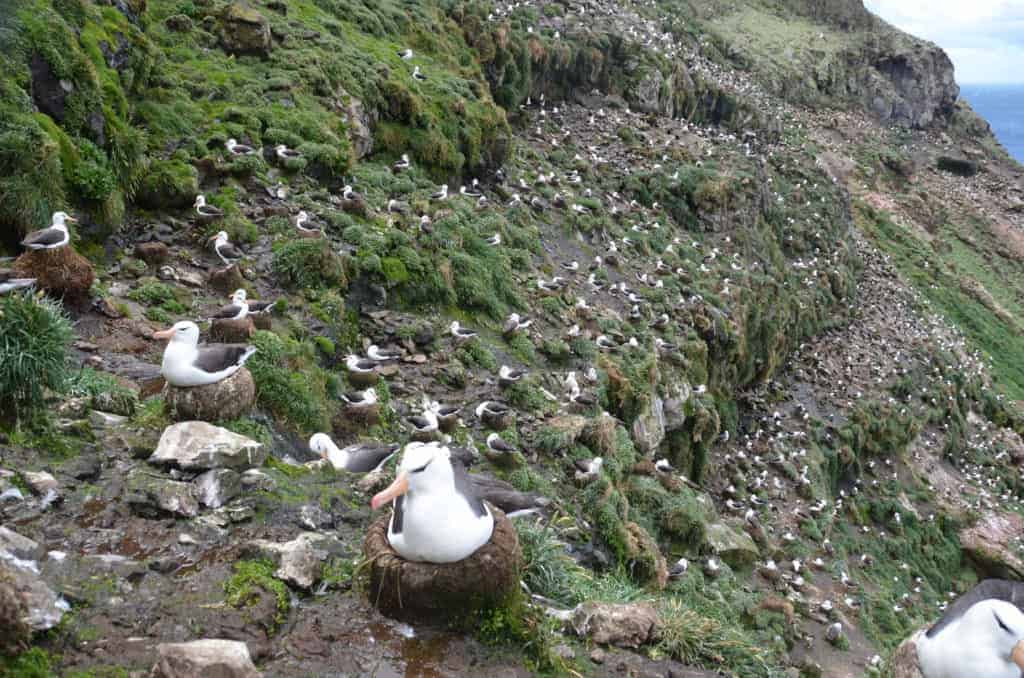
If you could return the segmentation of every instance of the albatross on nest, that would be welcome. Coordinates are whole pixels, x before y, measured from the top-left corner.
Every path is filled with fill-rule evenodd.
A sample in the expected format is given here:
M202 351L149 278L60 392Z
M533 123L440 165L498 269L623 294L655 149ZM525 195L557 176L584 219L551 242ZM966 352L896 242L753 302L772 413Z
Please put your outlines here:
M394 500L394 510L388 529L388 542L399 555L410 561L441 563L457 562L473 554L491 538L495 522L491 512L472 486L462 465L452 462L450 448L436 443L409 443L404 450L395 481L387 488L373 497L371 505L374 510Z
M180 387L200 386L218 382L231 376L241 368L244 364L256 351L255 347L243 345L225 344L216 344L198 347L199 329L195 323L188 321L180 321L167 330L154 332L153 338L169 340L163 356L161 373L170 385Z
M66 246L71 241L65 221L74 223L78 221L63 211L53 213L50 227L31 232L21 241L21 245L31 250L54 249Z
M915 640L920 667L924 678L1020 678L1024 669L1024 613L1021 608L1024 603L1024 583L1001 580L985 580L951 604L937 623Z

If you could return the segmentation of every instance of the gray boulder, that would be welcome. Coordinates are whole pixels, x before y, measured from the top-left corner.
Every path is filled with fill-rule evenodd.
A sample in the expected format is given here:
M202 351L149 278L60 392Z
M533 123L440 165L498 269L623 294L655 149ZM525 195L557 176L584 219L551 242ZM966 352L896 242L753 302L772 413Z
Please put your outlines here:
M125 479L125 500L131 509L143 517L158 518L168 514L188 518L196 517L199 512L199 503L194 495L190 484L159 477L143 469L133 469Z
M261 675L254 666L247 646L244 642L219 639L203 639L184 643L162 643L157 646L159 659L149 674L150 678L193 678L200 676L207 678L255 678Z
M595 643L627 648L637 648L654 639L659 623L658 613L650 603L613 604L609 603L585 602L576 607L570 621L572 628L577 635L590 638Z
M165 429L155 450L148 461L157 465L173 465L185 470L202 470L228 468L241 471L262 465L266 457L266 451L261 443L223 428L200 421L190 421L171 425Z

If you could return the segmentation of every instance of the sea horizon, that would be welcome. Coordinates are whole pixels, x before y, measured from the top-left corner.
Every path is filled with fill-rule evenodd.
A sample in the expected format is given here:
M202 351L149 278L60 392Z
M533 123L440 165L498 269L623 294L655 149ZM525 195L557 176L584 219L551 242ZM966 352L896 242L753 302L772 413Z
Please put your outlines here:
M1011 156L1019 163L1024 164L1024 83L972 83L961 85L961 97L970 104L973 109L989 123L995 136Z

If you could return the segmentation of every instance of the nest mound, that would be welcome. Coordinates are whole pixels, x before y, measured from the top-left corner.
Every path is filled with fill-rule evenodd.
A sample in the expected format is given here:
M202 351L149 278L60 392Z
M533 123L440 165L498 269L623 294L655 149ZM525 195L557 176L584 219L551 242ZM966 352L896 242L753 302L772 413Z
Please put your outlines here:
M256 389L254 380L247 368L243 367L232 375L216 383L199 386L185 387L177 387L167 383L164 388L165 410L171 419L178 422L195 420L208 422L227 421L238 418L249 413L255 403Z
M18 278L35 278L37 287L73 305L82 305L88 302L90 297L90 288L96 277L91 263L69 246L46 250L27 250L13 263L13 271Z
M390 515L385 515L370 525L364 540L363 553L368 562L369 576L369 599L382 611L393 616L432 618L466 614L478 609L500 604L519 588L522 558L516 532L510 520L497 508L490 506L494 519L494 530L490 540L469 557L453 563L432 563L407 561L397 554L388 542L387 535Z

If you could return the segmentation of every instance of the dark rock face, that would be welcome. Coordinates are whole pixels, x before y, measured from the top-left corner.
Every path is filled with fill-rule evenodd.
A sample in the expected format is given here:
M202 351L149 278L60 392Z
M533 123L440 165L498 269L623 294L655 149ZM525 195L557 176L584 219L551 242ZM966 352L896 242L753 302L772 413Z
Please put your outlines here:
M935 45L920 43L910 50L879 54L869 62L874 72L867 71L861 98L868 108L883 120L920 128L928 127L938 120L947 118L952 112L960 91L954 79L953 65L947 54Z
M979 169L977 164L965 158L959 158L948 156L941 156L937 159L936 166L940 170L964 177L971 177L977 174Z
M54 72L48 62L41 56L37 54L32 57L29 65L32 78L32 92L33 102L40 111L49 116L59 123L64 120L65 110L65 100L68 94L72 92L74 88L72 83L60 80Z

